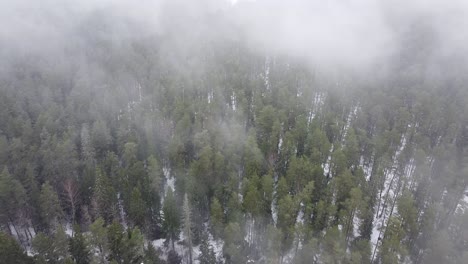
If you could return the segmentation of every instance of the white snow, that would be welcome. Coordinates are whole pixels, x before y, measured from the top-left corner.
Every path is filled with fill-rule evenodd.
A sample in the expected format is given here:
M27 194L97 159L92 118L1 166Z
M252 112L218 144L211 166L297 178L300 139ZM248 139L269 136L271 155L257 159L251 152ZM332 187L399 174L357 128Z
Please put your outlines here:
M209 91L211 92L208 92L207 99L209 105L213 99L214 95L213 91Z
M265 86L267 91L270 91L270 83L269 79L270 67L270 58L267 56L265 60L265 70L263 76Z
M372 174L372 172L374 161L374 156L372 155L370 160L367 164L364 160L364 158L362 155L360 158L360 166L362 169L363 170L366 181L369 181Z
M353 235L354 237L358 237L359 235L359 227L361 223L360 219L356 215L355 213L353 220Z
M274 175L274 183L273 194L273 198L271 203L271 207L272 217L275 227L276 226L278 217L277 206L276 208L277 202L277 189L278 179L278 175L276 172Z
M323 93L317 92L316 92L314 96L312 107L309 113L308 122L309 123L312 121L315 116L319 113L321 109L324 104L324 99L325 97Z
M323 164L321 165L323 170L324 170L324 176L327 176L332 177L331 170L330 172L331 158L331 153L332 153L334 148L333 143L329 152L330 154L327 159L327 161Z
M457 204L456 212L460 213L461 214L465 213L465 212L468 208L468 188L467 188L464 193L463 198L460 200L458 206Z
M118 192L117 195L117 200L118 204L119 214L122 224L125 229L129 228L128 227L126 219L126 217L123 205L123 201L122 201L120 192Z
M296 218L296 226L299 222L299 224L303 224L304 222L304 212L303 207L304 205L301 201L300 206L301 208Z
M398 165L398 158L406 146L407 142L405 134L401 136L400 147L399 147L392 158L392 162L391 167L384 169L384 187L379 196L380 198L374 208L375 212L373 224L373 230L371 236L371 244L373 253L379 242L378 238L384 230L382 229L385 227L392 210L392 204L399 192L398 187L398 181L397 177L396 172ZM393 214L397 211L397 207L395 206Z
M245 225L246 230L246 234L244 238L244 239L249 245L253 244L254 239L255 235L255 220L251 218L248 218Z
M138 83L139 98L140 103L142 101L142 97L141 88L142 88L140 83Z
M73 231L71 223L67 223L65 226L65 233L68 235L66 236L72 237Z
M231 102L232 110L235 111L236 111L237 105L237 99L234 93L233 95L232 93L231 98Z
M165 178L164 193L164 197L161 199L163 204L164 198L166 196L169 189L170 188L173 190L171 191L175 191L175 177L172 176L170 168L166 166L164 166L163 169L163 173Z
M208 232L208 243L212 248L218 260L224 263L223 254L222 250L224 245L224 241L220 240L215 240L210 232L206 229L205 232ZM170 241L166 241L168 242L167 248L165 245L166 239L162 238L163 239L158 239L151 242L155 249L162 252L161 257L163 260L167 260L168 253L172 249ZM182 263L188 263L188 248L181 243L185 238L181 231L179 238L179 240L174 243L175 250L182 259ZM199 263L198 259L201 253L199 244L198 246L193 246L193 252L192 256L193 260L193 263ZM209 225L205 222L205 228Z
M281 149L283 142L282 136L281 138L280 136L278 143L278 154L280 154Z

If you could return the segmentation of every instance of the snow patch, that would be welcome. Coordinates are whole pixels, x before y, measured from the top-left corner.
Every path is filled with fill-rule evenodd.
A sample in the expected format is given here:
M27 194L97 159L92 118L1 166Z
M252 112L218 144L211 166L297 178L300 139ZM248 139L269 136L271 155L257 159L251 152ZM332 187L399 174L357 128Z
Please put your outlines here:
M334 148L333 143L332 145L329 152L330 154L327 159L327 161L323 164L321 166L324 171L324 176L327 176L332 177L331 170L330 172L331 160L331 153L332 153Z

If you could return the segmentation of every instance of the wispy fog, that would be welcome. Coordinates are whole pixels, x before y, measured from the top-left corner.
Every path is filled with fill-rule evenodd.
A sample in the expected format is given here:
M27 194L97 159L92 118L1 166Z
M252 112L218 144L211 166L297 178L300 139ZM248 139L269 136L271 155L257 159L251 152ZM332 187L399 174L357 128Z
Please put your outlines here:
M31 1L20 0L16 1L1 1L0 6L0 39L3 53L12 48L23 53L32 53L59 52L71 43L80 43L76 38L76 32L93 16L103 18L112 29L112 35L107 36L113 41L136 35L161 34L167 32L178 34L176 30L181 29L178 38L189 46L195 41L203 41L203 37L184 39L188 32L202 30L211 36L239 38L249 44L253 49L263 53L283 54L307 60L311 64L329 68L340 67L357 70L370 69L383 65L393 56L397 56L404 48L429 49L425 55L437 60L456 58L465 61L468 44L468 32L463 29L468 27L468 2L461 0L439 1L441 0L387 1L357 0L340 1L296 0L287 1L273 0L250 1L204 0L197 1L179 0L172 1L158 0L131 1L89 0L82 1L60 0ZM91 25L84 29L98 35L100 29ZM425 32L423 36L416 35Z

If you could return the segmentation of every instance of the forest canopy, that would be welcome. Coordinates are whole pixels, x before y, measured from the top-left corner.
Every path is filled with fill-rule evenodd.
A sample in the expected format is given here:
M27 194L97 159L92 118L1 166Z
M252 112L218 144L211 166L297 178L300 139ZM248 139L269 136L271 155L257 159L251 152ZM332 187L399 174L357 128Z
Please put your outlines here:
M390 2L363 0L337 1L300 0L284 1L165 0L124 1L20 0L0 3L0 263L189 263L211 264L218 263L468 263L468 63L468 35L463 28L468 24L468 5L461 0L397 1Z

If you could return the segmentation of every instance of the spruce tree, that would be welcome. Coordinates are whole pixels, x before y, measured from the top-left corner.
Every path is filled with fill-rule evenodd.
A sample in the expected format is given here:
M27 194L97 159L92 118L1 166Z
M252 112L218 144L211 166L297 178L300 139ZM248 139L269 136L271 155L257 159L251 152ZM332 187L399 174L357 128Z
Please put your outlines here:
M58 224L59 218L63 216L63 212L59 202L59 199L57 194L51 185L47 182L42 185L41 192L39 198L39 203L41 216L43 224L47 229L54 229Z
M182 206L183 214L183 231L185 239L188 249L188 264L192 264L193 259L192 254L193 256L193 247L192 240L193 236L192 225L192 213L187 194L184 195L183 208Z
M172 189L169 189L165 198L163 208L163 212L164 216L163 221L163 228L167 234L167 238L172 242L172 249L174 249L174 245L175 241L178 237L180 231L181 219L174 195Z
M203 231L200 247L200 255L198 259L200 263L201 264L216 264L217 262L215 253L212 247L209 242L207 233Z

